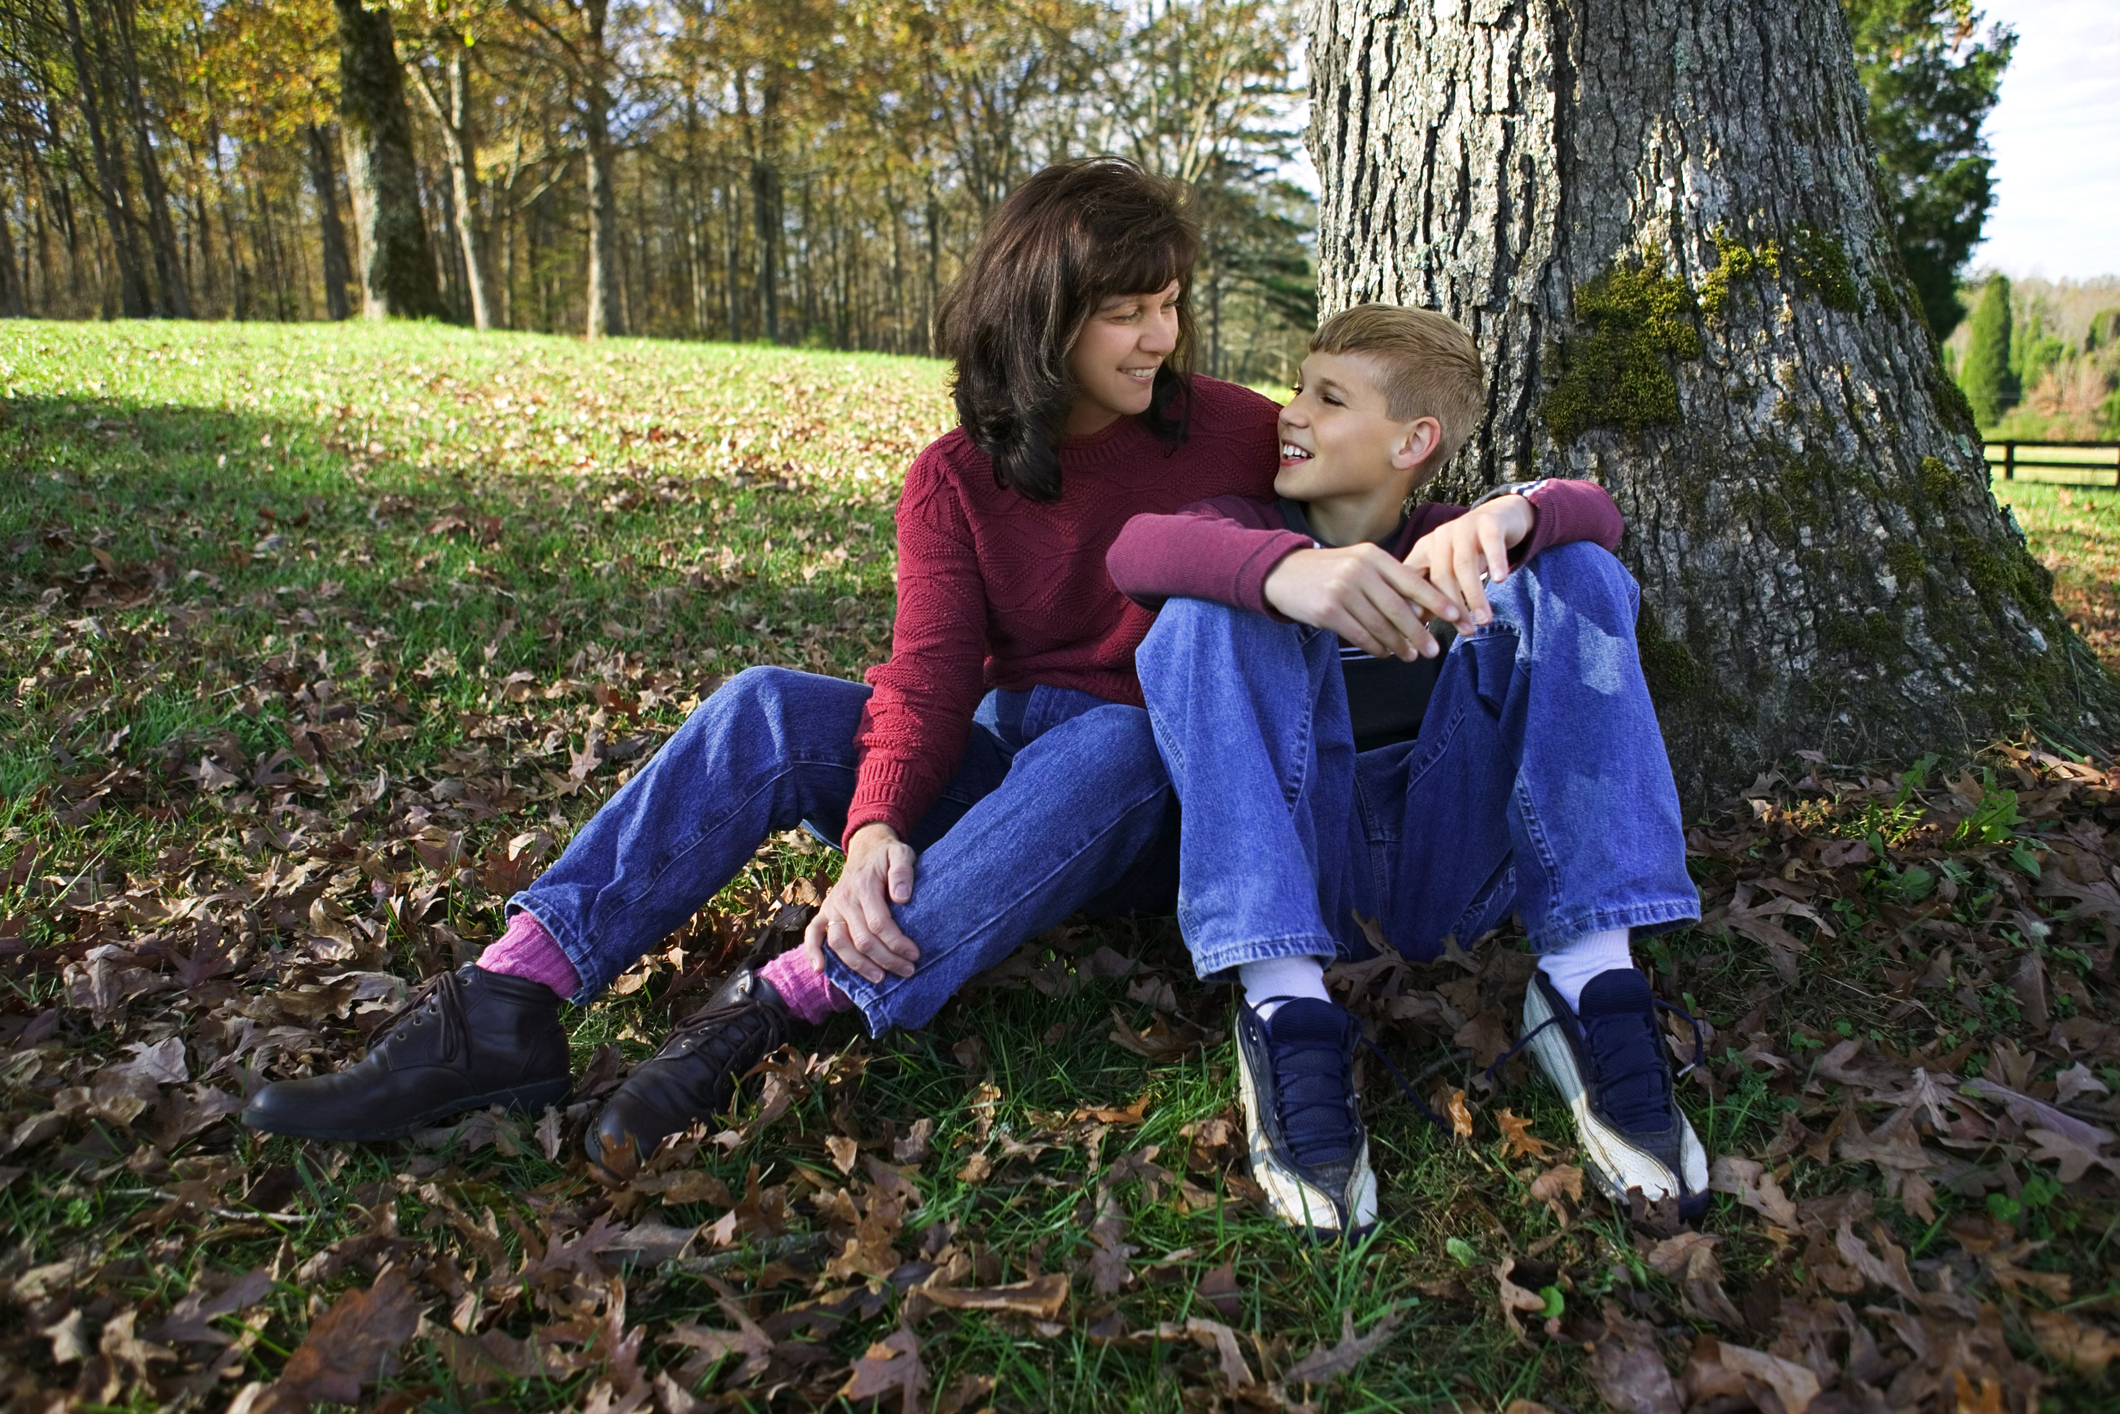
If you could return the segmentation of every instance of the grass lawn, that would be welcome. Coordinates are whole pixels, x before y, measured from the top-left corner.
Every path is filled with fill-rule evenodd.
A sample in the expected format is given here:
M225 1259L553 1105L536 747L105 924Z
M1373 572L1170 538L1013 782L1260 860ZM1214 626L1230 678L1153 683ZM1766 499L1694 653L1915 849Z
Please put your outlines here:
M1339 985L1459 1132L1430 1129L1377 1073L1365 1092L1385 1209L1378 1235L1350 1252L1312 1248L1253 1206L1233 1108L1226 994L1192 982L1170 919L1071 925L1040 938L921 1032L866 1040L844 1019L773 1064L766 1099L611 1191L575 1157L595 1100L759 937L776 946L835 865L799 834L772 840L709 909L574 1018L576 1103L524 1120L488 1116L377 1148L258 1139L227 1117L259 1083L340 1064L419 978L470 956L499 929L502 905L724 676L762 662L851 676L884 654L892 605L892 507L905 463L951 420L941 365L873 357L396 328L0 325L3 382L0 761L0 1385L19 1408L656 1408L1211 1409L2001 1410L2115 1407L2103 1371L2120 1348L2117 1122L2120 775L2014 743L1966 764L1794 762L1689 836L1708 919L1647 949L1660 993L1707 1020L1709 1058L1684 1089L1722 1190L1699 1232L1586 1195L1565 1115L1520 1064L1489 1087L1478 1076L1512 1036L1528 961L1507 936L1435 965L1345 968ZM2120 497L2019 484L2006 490L2072 615L2113 664Z

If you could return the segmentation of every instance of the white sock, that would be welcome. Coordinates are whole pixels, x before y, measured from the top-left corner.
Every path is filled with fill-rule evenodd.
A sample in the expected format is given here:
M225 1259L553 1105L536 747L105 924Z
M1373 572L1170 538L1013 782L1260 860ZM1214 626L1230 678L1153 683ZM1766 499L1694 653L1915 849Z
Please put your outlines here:
M1278 1006L1278 1001L1305 998L1329 1001L1330 997L1323 980L1324 960L1313 955L1267 959L1240 964L1238 972L1247 1003L1259 1013L1262 1020L1269 1019Z
M1630 929L1623 927L1586 934L1538 958L1538 968L1571 1009L1579 1008L1581 991L1590 980L1607 971L1632 968L1634 963L1630 945Z

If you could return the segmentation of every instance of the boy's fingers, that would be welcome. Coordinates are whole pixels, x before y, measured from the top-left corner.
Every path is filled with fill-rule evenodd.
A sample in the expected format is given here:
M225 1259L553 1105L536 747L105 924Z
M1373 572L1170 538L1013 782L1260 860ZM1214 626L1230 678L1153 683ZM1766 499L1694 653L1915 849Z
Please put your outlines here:
M1456 546L1453 569L1458 586L1474 622L1483 625L1491 620L1491 613L1481 581L1482 566L1479 545L1469 538Z
M1479 533L1489 578L1489 585L1498 584L1505 580L1510 571L1509 550L1501 525L1494 518L1483 518Z
M1367 598L1349 608L1361 632L1356 645L1375 657L1404 657L1408 651L1409 635L1392 617L1393 609L1403 612L1403 602L1387 592L1384 598L1390 607Z
M1370 595L1371 607L1386 620L1393 655L1408 659L1426 654L1430 636L1418 614L1414 613L1406 600L1387 583L1379 582Z
M1374 656L1389 656L1377 633L1348 606L1335 603L1323 617L1325 621L1319 626L1329 629L1344 641Z
M1461 609L1447 593L1435 585L1428 575L1425 560L1417 567L1410 558L1408 562L1390 561L1387 556L1388 568L1384 571L1386 580L1399 595L1420 605L1429 616L1454 621L1461 617Z

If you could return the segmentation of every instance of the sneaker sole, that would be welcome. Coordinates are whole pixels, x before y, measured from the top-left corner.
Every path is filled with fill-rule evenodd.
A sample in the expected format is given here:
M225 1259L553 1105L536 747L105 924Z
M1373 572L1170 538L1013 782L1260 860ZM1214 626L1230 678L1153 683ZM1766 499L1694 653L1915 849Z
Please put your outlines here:
M1330 1197L1279 1163L1260 1121L1257 1091L1242 1043L1235 1046L1239 1068L1240 1096L1246 1123L1249 1162L1253 1179L1266 1194L1270 1208L1283 1222L1323 1242L1359 1241L1375 1227L1378 1207L1377 1184L1369 1162L1366 1136L1359 1156L1351 1223L1344 1233L1337 1223L1337 1209ZM1319 1214L1329 1219L1324 1225L1313 1219Z
M571 1077L559 1080L509 1088L463 1099L423 1113L407 1121L387 1127L354 1129L258 1124L245 1115L242 1122L254 1131L287 1137L340 1142L381 1142L397 1139L460 1114L497 1106L512 1112L535 1112L564 1100L571 1091Z
M1555 1025L1539 1033L1528 1047L1546 1078L1569 1107L1584 1153L1584 1167L1594 1182L1618 1207L1627 1208L1629 1189L1638 1189L1649 1202L1675 1195L1683 1217L1697 1216L1707 1206L1708 1167L1704 1149L1688 1120L1680 1113L1682 1174L1674 1174L1662 1160L1638 1148L1593 1114L1571 1050ZM1536 985L1527 989L1523 1022L1525 1032L1543 1025L1552 1015Z

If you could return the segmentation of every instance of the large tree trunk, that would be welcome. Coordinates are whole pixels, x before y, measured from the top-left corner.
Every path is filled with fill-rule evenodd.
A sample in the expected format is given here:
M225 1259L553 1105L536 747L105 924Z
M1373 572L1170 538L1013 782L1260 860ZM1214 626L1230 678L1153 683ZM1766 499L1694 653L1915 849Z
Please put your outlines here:
M354 205L364 314L369 318L440 316L443 312L434 260L423 217L402 74L388 10L365 8L360 0L334 0L339 22L341 99L340 111L348 178Z
M1327 311L1368 299L1438 307L1473 329L1489 368L1488 418L1434 492L1454 498L1495 482L1553 475L1593 479L1608 488L1628 521L1622 556L1643 587L1638 641L1683 792L1702 803L1790 751L1819 748L1843 759L1973 742L2031 719L2105 739L2119 718L2113 686L2052 605L2048 576L1990 493L1976 430L1927 333L1883 219L1846 28L1834 0L1740 6L1708 0L1376 7L1357 0L1320 0L1314 31L1312 149L1320 179L1321 303Z
M337 180L330 139L319 124L308 124L307 129L311 176L318 204L324 285L328 318L333 321L345 320L351 313L347 287L353 278L344 226L337 203Z

